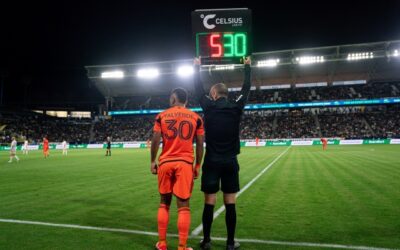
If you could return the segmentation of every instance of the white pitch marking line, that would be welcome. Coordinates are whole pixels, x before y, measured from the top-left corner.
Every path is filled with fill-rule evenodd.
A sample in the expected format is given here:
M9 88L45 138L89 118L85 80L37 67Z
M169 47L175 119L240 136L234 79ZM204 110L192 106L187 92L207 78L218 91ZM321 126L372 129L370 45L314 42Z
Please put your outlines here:
M256 176L249 182L237 193L236 197L238 197L245 191L256 181L267 171L268 171L270 167L272 167L290 148L290 146L285 150L278 156ZM203 228L202 224L201 224L193 230L191 234L193 236L197 236L202 232ZM216 218L225 210L225 206L223 205L215 212L214 213L213 217L214 219Z
M111 232L115 232L132 234L141 235L154 236L158 236L158 232L152 232L136 230L124 229L102 227L86 226L71 224L65 224L44 222L32 221L21 220L7 219L0 219L0 222L6 223L21 224L35 225L55 227L63 228L67 228L89 230ZM336 244L319 243L301 242L296 242L276 241L270 240L248 239L237 239L239 242L260 244L275 245L297 246L316 247L322 247L342 249L368 250L396 250L394 249L386 248L382 248L363 246L344 245ZM211 239L218 241L226 241L226 238L218 237L214 237ZM175 238L180 237L176 234L168 234L169 237L173 237ZM190 238L196 238L200 239L201 237L196 236Z

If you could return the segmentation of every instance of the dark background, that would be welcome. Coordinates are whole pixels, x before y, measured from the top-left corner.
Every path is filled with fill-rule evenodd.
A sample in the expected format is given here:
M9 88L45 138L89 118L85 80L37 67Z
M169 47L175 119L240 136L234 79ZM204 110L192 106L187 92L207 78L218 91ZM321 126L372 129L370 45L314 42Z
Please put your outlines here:
M85 65L113 64L189 58L193 57L190 16L191 11L196 9L246 7L253 10L253 39L254 51L265 51L320 46L400 39L400 1L216 1L212 2L200 1L193 3L186 1L113 1L34 1L27 3L15 1L12 5L1 3L0 28L0 71L4 84L2 105L23 107L79 105L83 107L104 101L102 97L86 77Z

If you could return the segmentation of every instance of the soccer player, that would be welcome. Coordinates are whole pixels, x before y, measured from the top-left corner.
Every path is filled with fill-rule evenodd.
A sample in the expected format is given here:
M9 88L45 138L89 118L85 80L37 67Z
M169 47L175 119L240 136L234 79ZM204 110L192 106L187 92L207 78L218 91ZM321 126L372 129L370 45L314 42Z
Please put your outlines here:
M327 144L328 142L326 138L321 138L321 142L323 146L323 150L326 150L327 148Z
M255 139L256 147L256 149L258 149L259 143L259 139L257 136Z
M109 135L107 138L106 144L107 142L106 155L104 156L111 156L111 139Z
M49 143L46 135L43 139L43 148L44 158L48 158L49 156Z
M191 218L189 205L193 184L193 180L198 177L203 154L204 133L203 122L199 115L185 108L187 103L188 94L183 88L177 88L172 91L170 98L170 108L157 115L153 131L153 136L151 146L151 173L158 174L158 182L159 192L161 196L160 206L158 210L158 226L159 240L156 245L156 249L161 250L167 250L167 244L166 236L169 218L169 209L173 195L177 198L178 216L177 224L179 235L179 245L178 250L192 250L192 248L186 246L189 233ZM156 159L157 154L160 144L161 136L163 141L163 148L157 164ZM196 143L196 163L194 166L193 145L194 138Z
M239 137L241 116L250 91L251 85L250 74L251 76L251 62L250 58L244 58L244 82L239 97L232 101L228 100L228 89L224 83L218 83L212 86L208 96L205 94L200 77L200 59L196 58L194 62L195 66L195 94L204 112L204 116L206 143L206 151L205 158L202 169L201 188L205 195L205 202L202 219L203 227L203 239L200 243L201 249L211 249L211 243L210 233L213 220L213 213L216 200L216 193L221 189L224 194L224 202L226 210L225 218L227 231L227 244L226 249L238 249L241 245L234 240L236 225L236 193L240 190L239 183L239 168L237 156L240 152L240 141Z
M66 140L63 140L62 145L62 150L63 148L62 155L67 155L68 150L67 146L68 148Z
M146 142L147 149L148 148L152 147L151 146L151 142L149 138Z
M12 141L10 147L10 161L9 159L8 163L12 163L13 158L15 158L17 161L18 162L19 160L18 156L16 154L17 146L17 142L15 138L16 137L12 137Z
M24 142L23 149L23 154L26 154L27 156L28 152L28 143L29 145L27 138Z

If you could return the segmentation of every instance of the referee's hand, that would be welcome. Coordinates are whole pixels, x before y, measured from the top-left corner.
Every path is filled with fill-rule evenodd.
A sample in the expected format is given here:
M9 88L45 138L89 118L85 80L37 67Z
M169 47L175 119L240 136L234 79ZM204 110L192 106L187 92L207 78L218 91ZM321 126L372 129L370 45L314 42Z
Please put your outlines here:
M196 58L198 57L196 57L194 60L194 65L201 65L201 57Z
M247 65L251 65L251 60L250 56L246 57L245 56L243 63L244 61L245 66L247 63Z

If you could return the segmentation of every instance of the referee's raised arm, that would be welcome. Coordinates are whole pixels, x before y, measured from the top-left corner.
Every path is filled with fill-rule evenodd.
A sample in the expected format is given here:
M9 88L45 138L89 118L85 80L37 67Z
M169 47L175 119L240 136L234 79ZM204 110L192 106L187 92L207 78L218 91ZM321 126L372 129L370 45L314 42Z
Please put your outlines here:
M236 99L236 103L239 104L243 109L248 99L249 93L250 95L251 85L251 61L250 57L246 57L248 58L245 58L244 63L245 67L244 68L244 80L239 97Z

